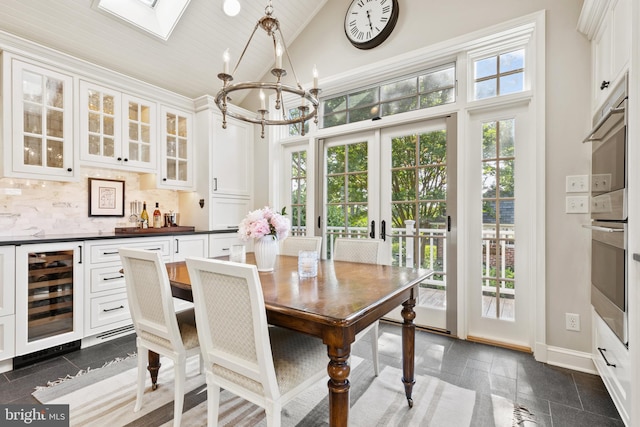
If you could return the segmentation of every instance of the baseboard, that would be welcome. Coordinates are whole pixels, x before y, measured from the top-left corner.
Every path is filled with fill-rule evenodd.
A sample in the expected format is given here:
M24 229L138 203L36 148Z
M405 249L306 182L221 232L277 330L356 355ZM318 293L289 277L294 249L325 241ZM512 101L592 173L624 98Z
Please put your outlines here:
M543 351L541 353L546 355L546 360L542 360L542 358L538 358L536 353L536 360L547 363L547 364L592 374L599 375L593 362L592 355L591 353L581 352L564 348L552 346L545 346L543 350L539 344L536 348Z
M128 325L123 327L104 332L91 336L86 337L82 339L81 344L81 348L85 348L108 341L114 339L128 335L135 332L133 325Z
M13 360L11 359L6 360L0 361L0 373L8 372L9 371L13 370Z

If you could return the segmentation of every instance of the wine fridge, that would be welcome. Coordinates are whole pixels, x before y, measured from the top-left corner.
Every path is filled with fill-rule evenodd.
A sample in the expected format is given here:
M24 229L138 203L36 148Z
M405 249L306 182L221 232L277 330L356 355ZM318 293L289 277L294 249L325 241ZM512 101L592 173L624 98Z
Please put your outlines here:
M16 248L16 356L28 355L39 360L48 353L60 352L74 342L82 338L82 310L83 304L82 289L82 252L83 246L81 242L68 242L66 243L55 243L22 245Z

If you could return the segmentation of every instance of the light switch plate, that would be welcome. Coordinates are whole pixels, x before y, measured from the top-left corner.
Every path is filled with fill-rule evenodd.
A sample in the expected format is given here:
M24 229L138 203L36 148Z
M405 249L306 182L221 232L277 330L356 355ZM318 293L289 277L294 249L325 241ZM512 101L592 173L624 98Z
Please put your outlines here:
M589 190L589 184L588 186L589 176L587 175L575 175L571 176L566 176L566 193L586 192L590 191Z
M589 213L589 196L566 196L566 213Z

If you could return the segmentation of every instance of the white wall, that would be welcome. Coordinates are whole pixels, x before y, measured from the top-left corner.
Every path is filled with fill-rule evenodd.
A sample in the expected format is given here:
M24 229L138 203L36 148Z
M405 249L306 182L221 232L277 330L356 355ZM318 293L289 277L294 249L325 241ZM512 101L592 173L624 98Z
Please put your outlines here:
M343 22L348 3L343 0L329 0L326 6L292 44L290 54L302 84L311 82L311 70L316 63L320 74L320 86L324 78L480 29L541 10L546 10L546 155L546 230L538 230L546 235L546 274L547 344L580 352L590 352L591 339L589 289L589 233L580 226L588 221L588 215L565 215L565 176L589 173L590 146L580 143L590 128L590 48L588 40L575 30L582 5L582 0L550 0L528 1L496 0L477 2L466 0L451 0L444 2L429 0L400 0L400 16L393 34L379 48L363 51L352 47L344 35ZM269 203L269 161L257 161L255 171L255 202L258 207ZM582 331L578 332L565 331L565 312L581 314ZM268 158L268 143L256 137L255 159ZM253 109L253 105L243 105L248 109Z

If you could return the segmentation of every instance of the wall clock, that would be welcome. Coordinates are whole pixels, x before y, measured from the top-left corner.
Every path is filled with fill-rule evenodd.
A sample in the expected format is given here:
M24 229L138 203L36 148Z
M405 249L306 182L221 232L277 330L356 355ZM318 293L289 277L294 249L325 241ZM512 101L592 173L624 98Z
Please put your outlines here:
M398 0L353 0L346 12L344 24L344 28L347 39L356 47L360 49L370 49L380 45L383 41L387 39L392 32L396 24L399 12Z

